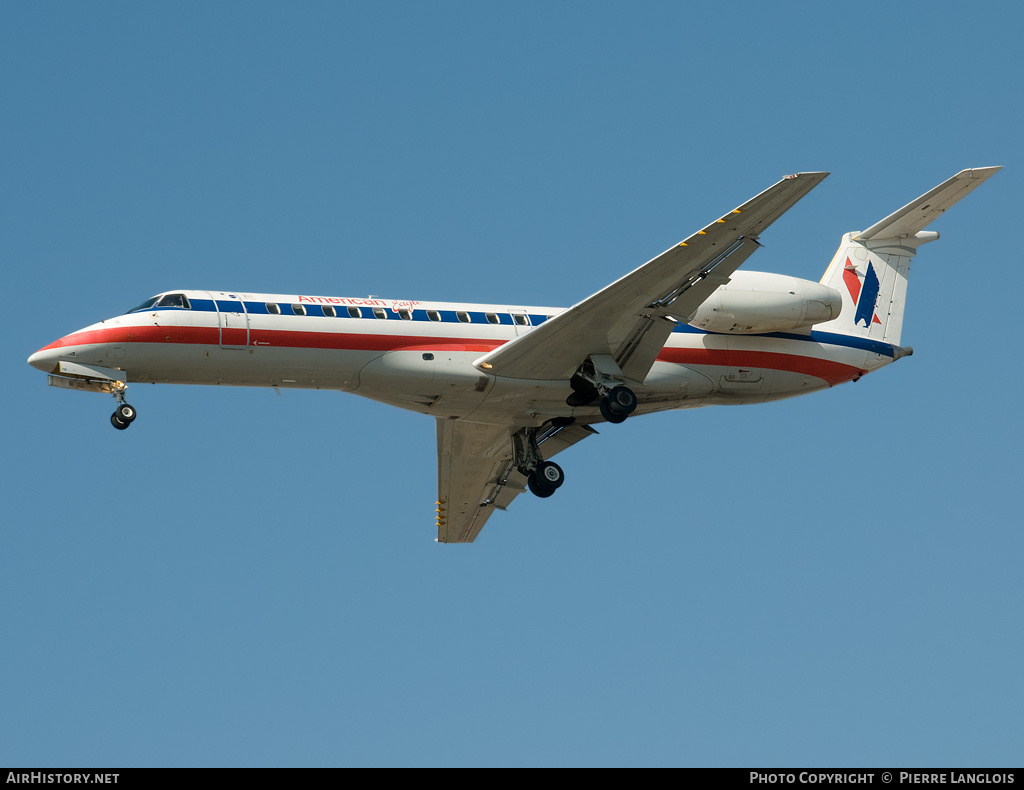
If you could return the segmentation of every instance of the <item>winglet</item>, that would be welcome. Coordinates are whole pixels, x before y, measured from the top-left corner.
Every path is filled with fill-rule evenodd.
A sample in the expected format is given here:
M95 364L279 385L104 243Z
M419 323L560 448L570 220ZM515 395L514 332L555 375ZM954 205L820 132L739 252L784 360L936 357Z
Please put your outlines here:
M942 213L972 191L1001 168L1001 166L983 168L967 169L962 171L915 200L853 237L859 241L905 237L911 236L923 230Z

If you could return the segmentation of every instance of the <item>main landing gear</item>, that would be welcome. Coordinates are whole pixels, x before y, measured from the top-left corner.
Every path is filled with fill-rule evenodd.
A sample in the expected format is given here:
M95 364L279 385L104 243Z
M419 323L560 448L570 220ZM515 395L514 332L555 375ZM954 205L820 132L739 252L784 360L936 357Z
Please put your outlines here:
M602 399L599 405L601 414L608 422L617 424L623 422L637 407L637 397L631 390L623 386L616 386Z
M135 420L137 413L134 407L126 403L124 393L126 388L123 383L117 382L121 386L116 386L113 391L114 396L117 404L115 411L111 416L110 420L113 427L119 430L125 430Z
M537 496L543 498L550 497L564 482L564 472L558 465L552 462L543 461L527 476L527 483L531 492Z
M523 428L513 434L513 463L516 469L527 478L527 486L532 493L541 498L550 497L565 481L564 471L555 463L544 460L539 450L537 439L538 428Z
M572 408L590 406L600 399L599 404L600 413L605 420L611 423L621 423L636 410L638 402L635 393L627 387L622 385L623 374L615 360L606 355L592 355L585 360L569 382L573 390L566 400L566 404Z
M600 397L599 407L601 414L607 422L616 424L624 422L628 416L636 410L638 401L634 392L626 387L621 385L610 387L602 385L597 386L583 379L575 377L570 383L575 391L565 400L570 407L589 406Z
M621 383L624 377L615 360L606 355L589 356L569 381L572 391L565 403L572 408L592 406L597 401L602 418L611 423L621 423L638 408L638 399L633 391ZM564 473L558 465L545 460L538 445L574 421L573 417L563 417L550 421L547 428L523 428L513 433L513 456L512 467L526 477L528 487L534 495L544 498L549 497L564 483Z

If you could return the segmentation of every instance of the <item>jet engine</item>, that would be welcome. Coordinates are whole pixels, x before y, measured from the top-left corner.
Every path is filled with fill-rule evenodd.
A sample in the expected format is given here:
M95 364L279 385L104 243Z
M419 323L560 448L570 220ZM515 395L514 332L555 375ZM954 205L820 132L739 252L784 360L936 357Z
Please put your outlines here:
M815 324L826 322L838 317L842 308L842 296L836 289L790 276L741 270L734 273L728 283L720 287L697 309L688 322L692 326L711 332L738 334L757 334L782 331L807 330Z

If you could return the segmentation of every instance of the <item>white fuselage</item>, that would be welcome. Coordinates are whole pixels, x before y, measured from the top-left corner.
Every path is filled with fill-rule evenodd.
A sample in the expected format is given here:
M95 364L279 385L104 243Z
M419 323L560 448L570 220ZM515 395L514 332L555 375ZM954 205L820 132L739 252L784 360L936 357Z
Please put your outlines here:
M480 357L557 314L561 309L519 306L425 302L403 300L195 291L167 292L184 295L187 307L154 305L94 324L54 342L31 357L32 365L56 374L61 361L119 369L128 383L167 383L332 389L349 392L433 416L516 426L538 425L555 417L572 417L582 424L602 421L597 405L570 407L565 401L572 392L568 382L491 376L472 365ZM894 360L893 345L845 335L810 331L760 334L718 334L679 324L643 382L630 382L639 399L637 414L714 404L752 403L790 397L851 380Z

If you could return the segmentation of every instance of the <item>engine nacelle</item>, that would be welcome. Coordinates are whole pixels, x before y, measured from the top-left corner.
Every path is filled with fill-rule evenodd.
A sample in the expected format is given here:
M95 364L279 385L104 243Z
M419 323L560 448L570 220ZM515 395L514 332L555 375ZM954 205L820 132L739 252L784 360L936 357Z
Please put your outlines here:
M738 334L758 334L772 332L809 329L812 325L832 320L840 315L843 299L837 290L820 284L784 275L740 270L732 274L730 282L720 287L701 305L688 322L693 326L712 332Z

